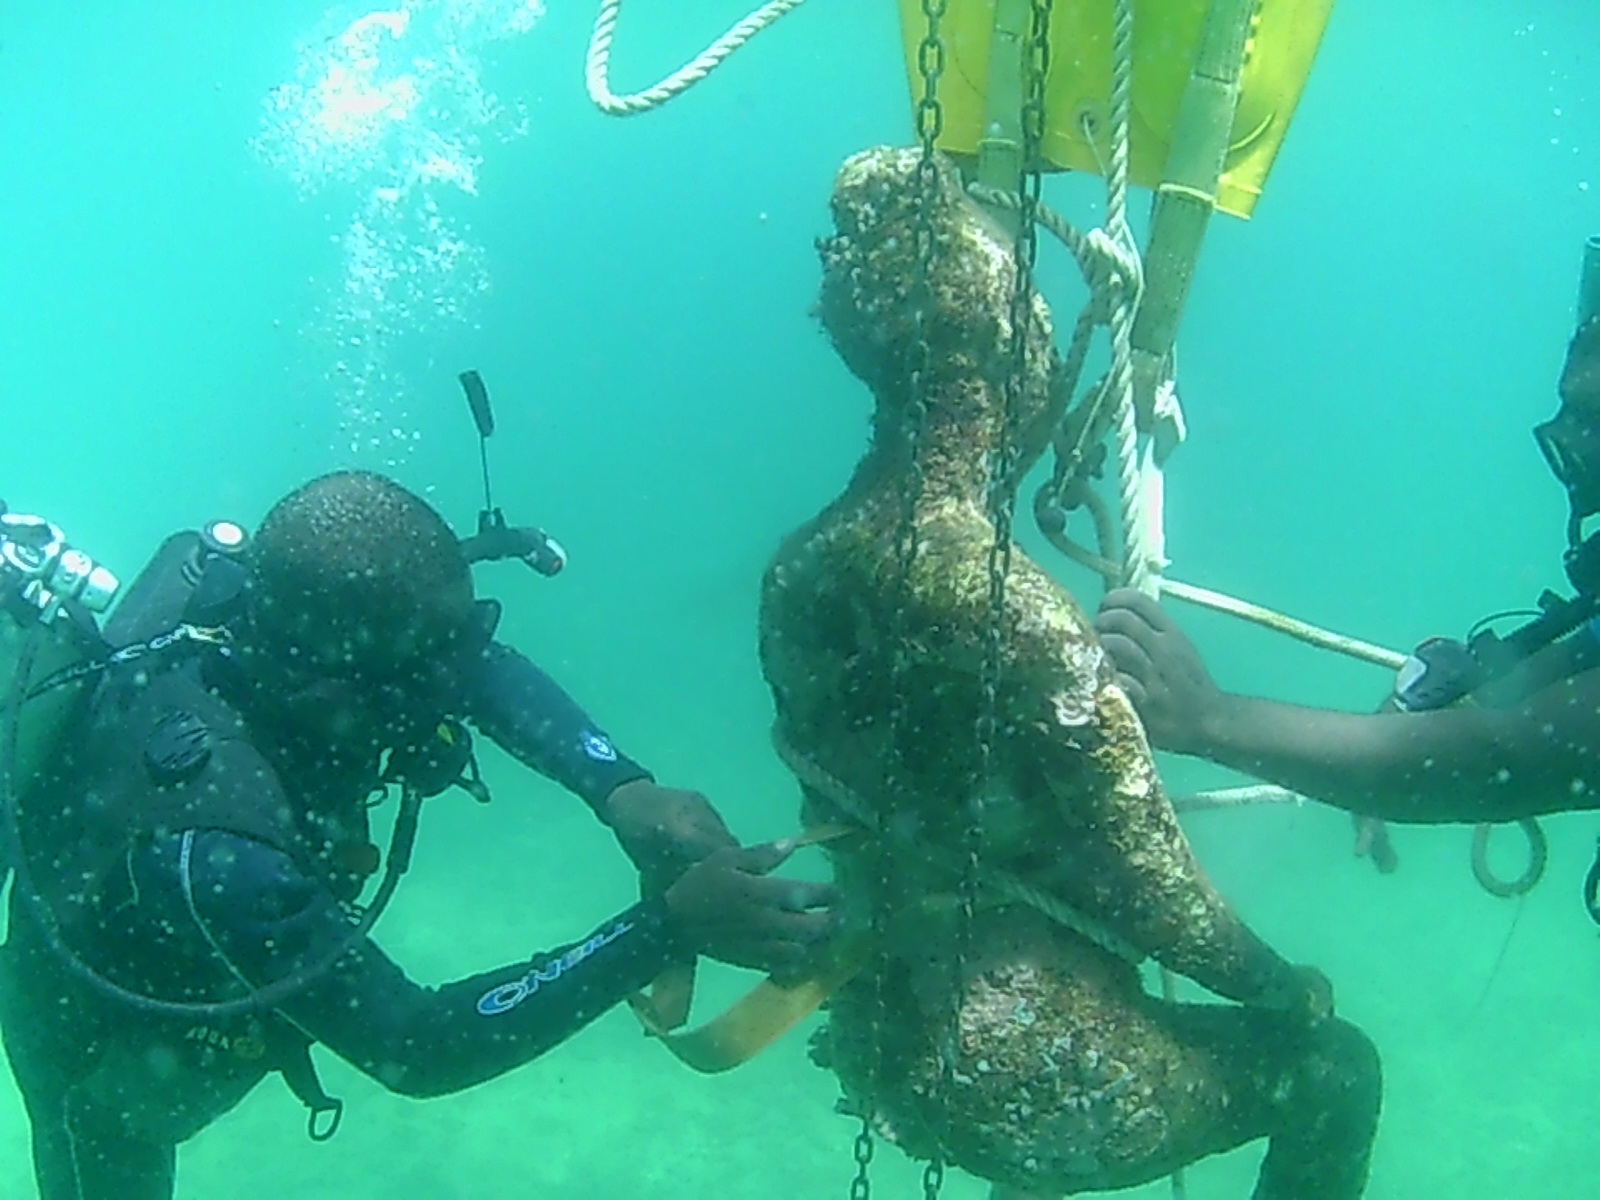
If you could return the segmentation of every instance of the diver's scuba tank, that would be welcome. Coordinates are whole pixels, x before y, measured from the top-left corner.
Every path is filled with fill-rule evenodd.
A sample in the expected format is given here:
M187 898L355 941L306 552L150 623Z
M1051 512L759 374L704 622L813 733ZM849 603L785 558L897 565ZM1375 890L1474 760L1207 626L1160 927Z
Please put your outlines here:
M110 572L68 543L59 528L39 517L8 512L0 500L0 688L0 802L7 819L0 821L0 883L10 871L9 849L17 796L39 776L89 685L87 674L75 675L73 671L100 656L103 645L91 614L106 610L117 592L118 582Z

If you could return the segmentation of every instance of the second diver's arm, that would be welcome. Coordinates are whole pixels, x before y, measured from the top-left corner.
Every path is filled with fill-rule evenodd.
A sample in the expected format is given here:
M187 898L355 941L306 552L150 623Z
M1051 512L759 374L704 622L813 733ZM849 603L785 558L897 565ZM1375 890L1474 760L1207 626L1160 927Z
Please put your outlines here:
M1219 692L1202 717L1192 752L1352 812L1402 823L1493 822L1598 806L1600 796L1600 670L1548 686L1516 707L1496 709L1469 706L1416 713L1349 714Z
M1540 687L1520 702L1499 707L1469 705L1421 712L1343 713L1226 693L1217 687L1192 643L1154 600L1127 589L1109 592L1095 621L1101 639L1154 744L1161 749L1203 757L1361 815L1418 823L1501 821L1556 811L1596 807L1600 800L1600 670L1591 669Z

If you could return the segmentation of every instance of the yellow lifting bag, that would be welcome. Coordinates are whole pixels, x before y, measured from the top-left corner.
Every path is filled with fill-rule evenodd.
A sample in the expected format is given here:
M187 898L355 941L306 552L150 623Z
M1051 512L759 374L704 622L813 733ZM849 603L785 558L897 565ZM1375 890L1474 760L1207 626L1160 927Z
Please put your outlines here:
M1308 76L1334 0L1261 0L1253 20L1240 79L1240 94L1216 206L1235 216L1249 217L1262 190ZM1108 154L1113 8L1111 0L1054 0L1050 26L1051 64L1046 86L1047 124L1041 153L1050 167L1099 174ZM1130 161L1132 182L1153 189L1163 181L1182 102L1195 56L1209 0L1135 0ZM950 0L939 30L946 49L946 65L937 90L944 117L938 148L954 155L976 155L983 124L995 0ZM927 31L921 0L899 0L913 103L922 95L918 48Z

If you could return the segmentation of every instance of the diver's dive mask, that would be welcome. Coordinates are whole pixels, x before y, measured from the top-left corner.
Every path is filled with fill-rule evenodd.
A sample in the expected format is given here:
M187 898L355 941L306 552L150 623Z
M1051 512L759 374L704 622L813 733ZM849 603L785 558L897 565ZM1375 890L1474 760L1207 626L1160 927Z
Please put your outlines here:
M1554 417L1534 427L1533 434L1552 473L1567 491L1573 519L1579 521L1600 511L1600 424L1592 413L1563 404Z
M1600 596L1600 532L1584 536L1583 525L1588 518L1600 512L1600 423L1590 411L1564 403L1554 417L1534 428L1534 435L1552 473L1566 490L1568 498L1567 548L1562 557L1568 580L1581 596Z
M1567 491L1571 508L1570 538L1575 545L1579 538L1579 525L1586 518L1600 512L1600 316L1591 316L1580 325L1570 344L1559 383L1560 407L1551 419L1535 427L1533 433L1552 472Z

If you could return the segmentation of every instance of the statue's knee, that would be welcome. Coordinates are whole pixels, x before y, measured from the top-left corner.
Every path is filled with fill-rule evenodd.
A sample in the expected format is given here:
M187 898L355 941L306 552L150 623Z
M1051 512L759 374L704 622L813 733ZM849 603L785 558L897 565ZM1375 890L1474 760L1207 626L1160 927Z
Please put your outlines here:
M1324 1109L1338 1109L1351 1120L1375 1122L1381 1101L1382 1069L1378 1050L1369 1037L1354 1025L1335 1019L1322 1023L1315 1032L1316 1045L1301 1071L1304 1086L1318 1096Z

